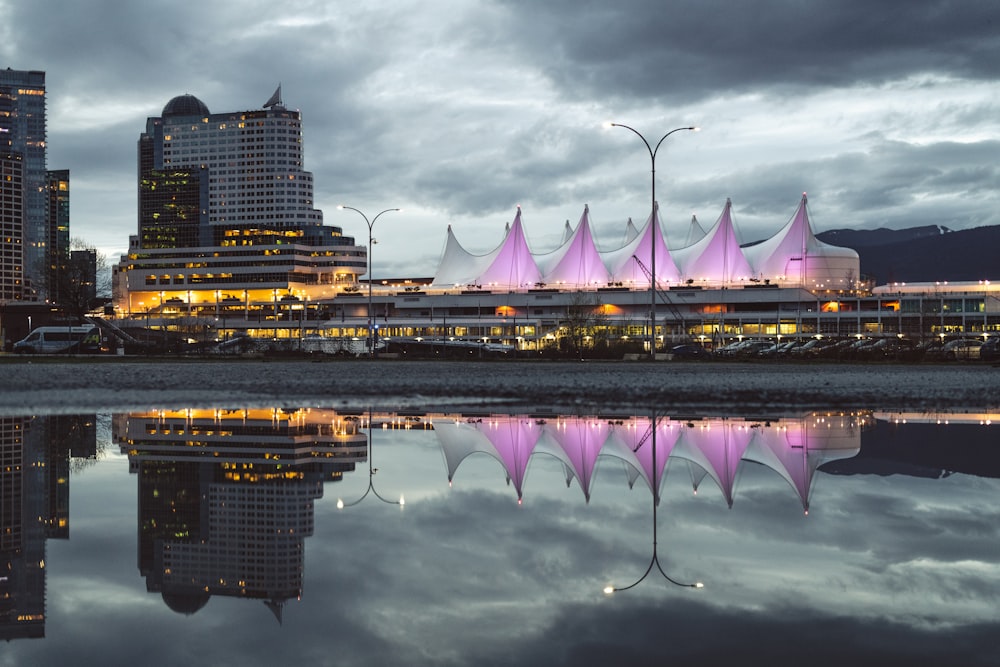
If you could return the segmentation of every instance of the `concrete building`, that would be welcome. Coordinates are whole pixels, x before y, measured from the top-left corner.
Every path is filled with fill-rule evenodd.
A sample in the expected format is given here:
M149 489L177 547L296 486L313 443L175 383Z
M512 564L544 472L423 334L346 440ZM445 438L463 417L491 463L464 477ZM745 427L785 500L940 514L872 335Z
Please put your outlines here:
M322 212L314 207L312 174L303 169L303 137L301 112L285 108L278 89L262 109L214 114L196 97L184 94L169 101L159 117L150 117L138 143L138 233L130 239L129 253L121 259L114 273L116 307L120 313L162 315L169 311L191 317L206 304L239 304L247 317L271 310L278 300L301 302L333 297L339 290L356 285L366 266L366 250L336 227L324 225Z

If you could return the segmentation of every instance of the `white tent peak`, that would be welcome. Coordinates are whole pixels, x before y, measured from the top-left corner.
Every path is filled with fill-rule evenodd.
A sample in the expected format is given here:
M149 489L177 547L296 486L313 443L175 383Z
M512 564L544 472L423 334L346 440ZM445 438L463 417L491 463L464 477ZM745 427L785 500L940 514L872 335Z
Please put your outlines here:
M609 281L609 273L595 244L589 220L589 209L586 205L573 235L555 251L546 256L538 257L538 263L543 275L541 282L562 287L582 287L604 285Z
M808 196L804 193L795 213L782 229L764 242L746 249L746 255L759 279L778 284L796 284L808 287L829 286L847 288L852 280L856 279L859 262L858 254L854 250L831 245L818 240L813 232L807 206Z
M690 246L679 250L675 253L683 279L725 284L750 278L753 272L741 249L732 217L732 206L731 199L727 198L724 210L716 222L703 238Z

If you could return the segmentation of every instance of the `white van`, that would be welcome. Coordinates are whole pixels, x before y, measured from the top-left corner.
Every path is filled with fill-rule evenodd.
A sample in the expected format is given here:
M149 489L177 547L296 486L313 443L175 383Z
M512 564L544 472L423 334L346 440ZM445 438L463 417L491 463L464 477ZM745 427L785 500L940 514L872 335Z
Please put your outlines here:
M48 326L36 328L24 339L15 343L13 347L13 352L27 354L88 353L99 353L101 346L101 339L99 329L91 324L82 326Z

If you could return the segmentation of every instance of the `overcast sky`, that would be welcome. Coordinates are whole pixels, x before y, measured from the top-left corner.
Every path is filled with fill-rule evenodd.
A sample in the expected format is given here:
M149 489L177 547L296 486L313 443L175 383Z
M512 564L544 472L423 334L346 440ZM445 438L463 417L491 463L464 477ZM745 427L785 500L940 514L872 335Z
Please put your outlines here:
M260 108L280 82L285 104L304 114L305 168L315 174L316 202L327 220L367 245L367 227L356 213L335 209L340 202L373 214L397 206L376 224L375 277L432 275L443 251L449 223L468 251L491 251L521 204L526 233L535 253L554 250L567 219L575 225L587 203L602 250L620 245L629 216L639 224L649 215L649 156L640 139L623 128L601 129L607 119L633 126L653 143L676 126L701 125L701 133L680 132L667 139L657 158L657 192L670 244L681 243L693 212L707 228L731 196L737 228L745 242L770 236L788 220L806 190L816 230L941 225L957 229L1000 223L997 156L1000 152L1000 7L992 0L777 0L764 2L648 0L546 0L374 0L358 3L315 0L277 5L271 1L138 3L125 0L0 0L0 66L47 71L49 167L71 169L72 233L116 258L136 229L136 142L148 116L157 116L172 96L191 92L216 113Z

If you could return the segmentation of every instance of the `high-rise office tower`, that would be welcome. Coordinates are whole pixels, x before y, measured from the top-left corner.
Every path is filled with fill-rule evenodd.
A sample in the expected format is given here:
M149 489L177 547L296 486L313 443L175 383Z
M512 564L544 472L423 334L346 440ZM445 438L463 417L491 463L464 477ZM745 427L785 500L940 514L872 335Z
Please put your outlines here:
M286 108L280 98L280 87L262 109L214 114L194 95L182 95L169 100L159 117L150 117L138 142L138 233L130 240L130 251L116 269L116 295L121 309L154 311L168 300L183 301L190 312L196 305L228 298L242 303L246 311L282 296L304 299L332 296L339 287L354 284L365 269L367 253L337 227L324 225L322 212L314 207L312 174L303 169L302 117L299 111Z
M46 241L48 266L47 284L49 299L56 303L63 303L73 289L68 283L75 278L69 270L70 252L70 222L69 218L70 204L69 171L64 170L47 171L46 187L47 203L47 237Z
M20 301L23 297L24 272L23 267L24 195L24 173L22 155L0 146L0 301ZM0 128L0 141L5 135Z
M10 160L19 158L22 166L22 193L20 202L9 200L6 191L0 202L0 223L4 228L1 236L0 267L0 289L5 290L0 299L15 300L44 300L49 298L52 258L49 250L60 251L51 247L51 238L59 233L50 227L64 224L68 240L68 205L61 220L51 219L49 207L49 175L47 168L46 111L45 72L0 69L0 160L6 169ZM21 219L20 236L7 220L19 215ZM22 274L19 288L9 281L18 270ZM13 260L14 250L20 246L21 260ZM68 186L69 171L62 171L65 182Z

